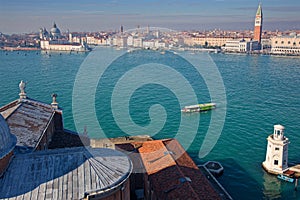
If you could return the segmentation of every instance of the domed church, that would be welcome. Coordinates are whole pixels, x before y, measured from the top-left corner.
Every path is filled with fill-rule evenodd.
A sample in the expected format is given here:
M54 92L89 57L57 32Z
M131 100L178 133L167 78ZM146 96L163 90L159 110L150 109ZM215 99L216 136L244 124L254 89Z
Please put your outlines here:
M51 37L53 39L57 39L61 38L61 33L59 28L57 28L57 26L55 22L54 22L53 26L50 31Z
M40 39L43 40L54 40L61 39L62 36L61 33L60 29L58 28L55 22L54 22L53 26L50 30L50 32L49 34L46 28L40 28Z

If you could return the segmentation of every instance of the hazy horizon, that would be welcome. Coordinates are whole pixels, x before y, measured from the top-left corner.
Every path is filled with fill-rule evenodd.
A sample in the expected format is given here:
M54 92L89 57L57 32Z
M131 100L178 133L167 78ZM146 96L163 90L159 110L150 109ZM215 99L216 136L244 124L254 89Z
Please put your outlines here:
M140 26L163 27L178 30L209 30L213 29L232 30L253 30L255 14L260 1L240 0L204 0L200 2L197 0L167 0L162 2L154 0L130 0L117 1L119 0L105 1L87 0L83 2L76 0L72 1L60 0L53 0L50 2L46 2L34 0L23 1L19 0L12 1L0 0L1 5L0 10L0 32L5 34L38 32L39 28L44 27L49 30L55 21L62 32L69 30L72 32L80 31L85 32L90 32L116 30L123 24L125 30ZM291 30L300 29L300 4L299 0L264 0L262 4L264 18L263 27L264 30Z

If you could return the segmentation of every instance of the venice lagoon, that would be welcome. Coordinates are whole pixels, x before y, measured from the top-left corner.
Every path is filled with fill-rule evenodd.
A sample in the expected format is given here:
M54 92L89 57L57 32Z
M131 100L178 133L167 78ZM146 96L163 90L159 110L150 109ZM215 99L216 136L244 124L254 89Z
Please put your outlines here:
M41 52L37 51L23 52L12 52L0 51L0 91L1 95L0 106L4 105L18 98L20 80L27 82L26 92L28 97L45 102L51 103L51 93L58 93L58 104L63 110L65 128L82 132L86 125L89 136L93 138L148 134L156 139L174 137L180 141L197 164L210 160L220 161L225 169L223 176L218 179L234 199L300 199L300 191L294 191L294 184L283 182L265 172L260 165L265 158L267 136L272 133L274 124L281 124L285 126L285 134L291 141L289 148L289 164L300 163L300 62L300 58L253 55L234 55L180 52L175 54L171 52L137 51L129 52L107 48L98 48L90 53ZM203 103L213 101L217 104L217 109L206 113L185 115L180 112L180 107L196 103L195 101ZM200 65L197 69L190 64L196 62Z

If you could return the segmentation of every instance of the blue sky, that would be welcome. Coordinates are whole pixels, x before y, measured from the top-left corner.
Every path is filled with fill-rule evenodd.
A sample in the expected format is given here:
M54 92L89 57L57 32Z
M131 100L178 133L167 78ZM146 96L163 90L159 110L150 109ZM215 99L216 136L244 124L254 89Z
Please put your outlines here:
M180 30L205 30L218 28L226 30L239 30L252 29L255 13L258 5L260 1L254 0L164 0L162 1L156 0L64 0L0 0L0 32L7 33L37 32L40 27L45 27L50 30L54 20L62 31L86 31L117 30L122 23L125 29L133 28L139 25L142 27L147 26L156 26ZM264 16L264 29L274 30L277 29L300 29L300 0L262 0L262 4Z

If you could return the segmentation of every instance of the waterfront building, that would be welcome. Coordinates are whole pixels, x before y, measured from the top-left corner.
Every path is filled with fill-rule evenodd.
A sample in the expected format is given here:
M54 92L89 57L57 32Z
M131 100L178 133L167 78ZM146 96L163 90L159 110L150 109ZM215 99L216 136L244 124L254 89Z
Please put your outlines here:
M225 47L221 48L226 52L231 52L242 53L251 52L259 49L259 45L258 41L246 41L242 39L243 40L228 40L225 45Z
M156 40L155 43L155 47L161 49L165 49L167 47L166 43L158 40Z
M121 36L116 36L118 37L114 37L113 40L113 46L122 47L126 47L127 45L127 37Z
M266 52L270 52L271 48L271 39L269 38L262 38L261 41L261 49L265 51Z
M290 35L288 36L280 36L272 37L271 40L271 54L286 55L300 55L300 36L294 35Z
M40 46L42 50L57 51L75 51L80 52L89 51L89 49L86 43L85 42L77 43L69 43L68 41L52 40L51 41L47 40L41 40L40 42Z
M48 32L45 28L41 29L40 30L40 47L42 50L59 51L89 51L89 48L86 43L86 38L84 41L80 38L78 42L73 42L73 39L72 34L69 34L69 39L63 39L60 30L55 23L54 24L50 31L50 35Z
M256 42L257 40L259 44L261 43L262 29L263 20L263 16L261 4L259 4L259 6L257 10L255 19L254 34L254 38L253 38Z
M143 48L148 49L153 49L155 46L155 42L153 41L143 41Z
M141 37L136 37L138 38L133 38L133 47L142 48L143 46L143 38Z
M290 143L288 138L284 136L284 127L281 125L274 125L274 130L273 134L268 136L267 141L268 141L267 145L266 158L264 162L262 164L263 168L268 172L274 174L281 174L287 170L288 170L288 147L289 143Z
M220 47L225 45L228 40L232 40L235 38L231 37L200 37L196 36L198 37L188 37L184 38L184 44L188 45L189 46L193 46L197 45L202 46Z
M91 36L86 36L86 43L89 45L109 45L107 40L106 39L106 38Z
M129 46L133 46L133 36L128 36L127 41L127 45Z

